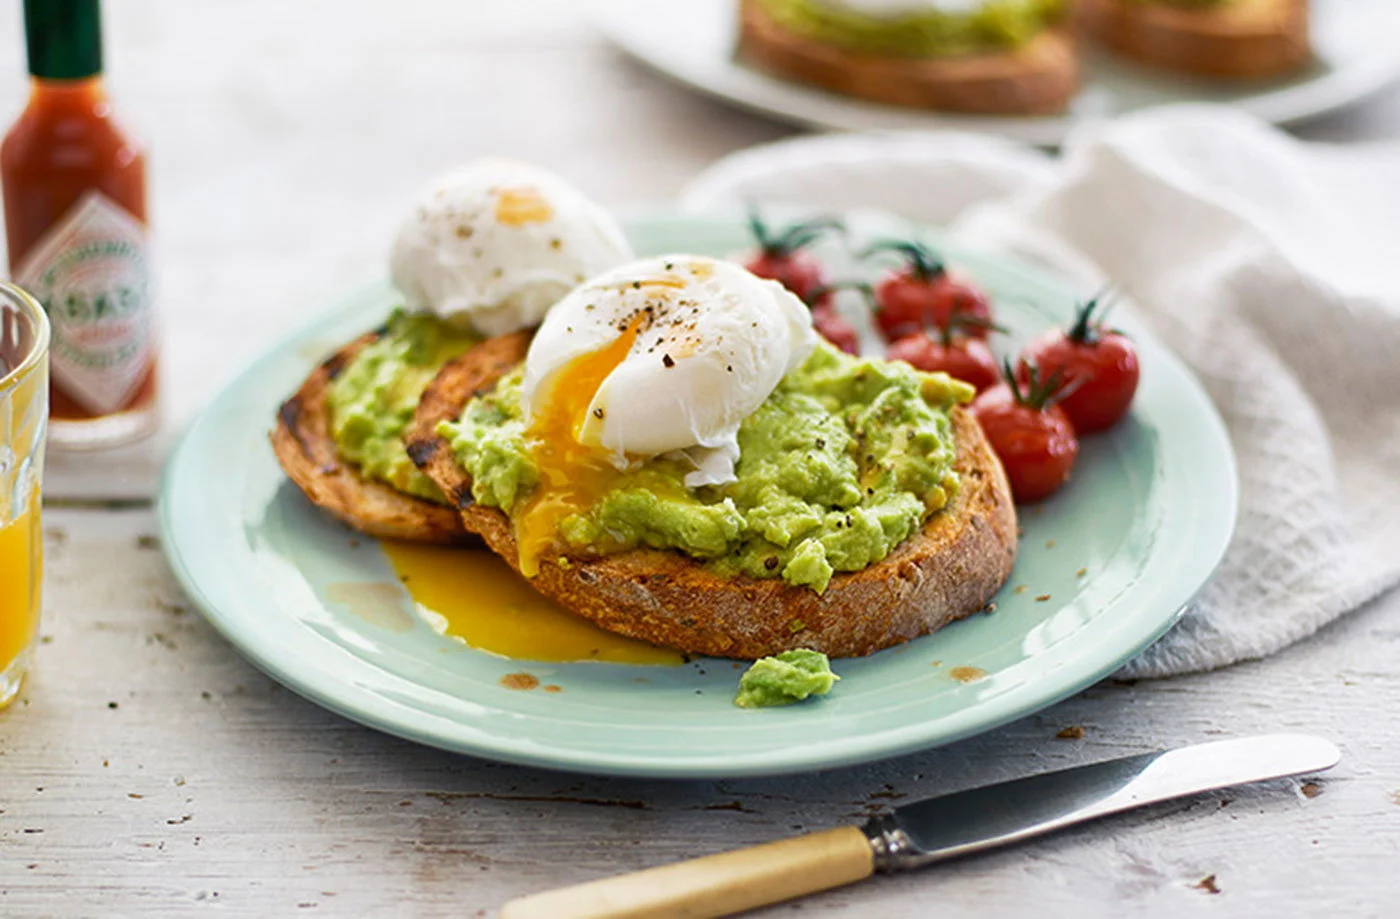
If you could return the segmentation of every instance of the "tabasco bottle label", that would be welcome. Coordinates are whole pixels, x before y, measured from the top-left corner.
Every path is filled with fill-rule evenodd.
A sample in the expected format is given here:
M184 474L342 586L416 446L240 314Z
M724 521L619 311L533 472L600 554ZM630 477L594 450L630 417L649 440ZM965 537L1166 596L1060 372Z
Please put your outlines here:
M153 319L149 293L146 229L141 222L101 192L93 189L77 202L36 244L16 273L16 281L40 300L48 313L52 330L50 357L52 383L96 415L111 414L126 405L142 381L153 356Z

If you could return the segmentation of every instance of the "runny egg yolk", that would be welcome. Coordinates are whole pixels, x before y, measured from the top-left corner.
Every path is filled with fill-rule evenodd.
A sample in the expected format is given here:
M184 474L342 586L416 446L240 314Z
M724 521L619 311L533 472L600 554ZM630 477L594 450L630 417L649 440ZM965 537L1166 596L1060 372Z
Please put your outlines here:
M564 610L539 593L490 551L386 541L380 545L408 592L436 629L474 648L513 659L556 662L593 661L632 664L680 664L684 659L680 653L602 630L585 619ZM389 598L390 612L400 616L400 601L395 590ZM354 585L361 594L365 585Z
M575 358L561 370L526 432L531 456L538 472L539 484L513 516L521 574L531 578L538 573L540 556L556 540L561 523L570 516L588 511L616 480L619 473L606 449L581 443L579 436L589 408L604 380L623 362L637 338L645 318L639 311L615 340L597 351Z

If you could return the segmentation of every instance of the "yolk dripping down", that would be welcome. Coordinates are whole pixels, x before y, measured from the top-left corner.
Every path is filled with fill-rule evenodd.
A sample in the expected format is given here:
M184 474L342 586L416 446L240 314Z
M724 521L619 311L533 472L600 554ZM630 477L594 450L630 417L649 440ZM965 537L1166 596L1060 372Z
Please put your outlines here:
M587 620L566 611L541 594L490 551L386 541L380 544L406 589L419 606L442 618L440 625L445 634L461 640L471 647L513 659L554 662L595 661L632 664L681 664L685 659L680 652L655 646L603 630Z
M640 312L630 320L618 338L597 351L575 358L559 373L527 431L532 459L538 471L539 484L513 516L521 573L530 578L538 573L540 556L555 539L562 521L593 506L620 474L604 448L582 444L578 438L589 407L605 379L623 362L636 340L645 316Z

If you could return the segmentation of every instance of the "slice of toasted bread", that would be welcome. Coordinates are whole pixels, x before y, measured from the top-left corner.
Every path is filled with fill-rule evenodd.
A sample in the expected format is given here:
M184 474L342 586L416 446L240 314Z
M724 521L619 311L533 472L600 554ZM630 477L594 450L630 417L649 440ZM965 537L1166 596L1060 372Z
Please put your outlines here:
M738 58L760 69L847 95L895 105L956 112L994 114L1054 114L1064 111L1079 86L1079 65L1072 37L1066 29L1049 29L1019 49L989 53L940 57L882 56L858 52L793 33L775 21L757 0L740 0Z
M470 476L457 464L450 445L435 430L439 421L459 419L466 404L475 395L486 393L501 377L524 361L531 338L531 332L518 332L488 339L445 365L425 390L404 438L409 457L463 512L474 507Z
M953 414L961 488L955 499L884 560L858 572L836 574L823 594L776 579L722 576L680 552L639 549L602 557L586 555L563 545L545 556L531 585L563 607L610 631L695 654L751 659L797 647L812 648L836 657L861 656L915 638L982 609L1010 574L1016 552L1016 516L1005 474L973 417L959 408ZM410 457L449 495L459 496L464 524L513 567L520 568L511 523L503 512L471 503L469 475L456 463L449 445L434 432L439 421L458 418L472 393L484 390L514 365L505 360L524 346L495 338L446 366L426 391L406 438Z
M1146 64L1190 74L1234 80L1261 80L1287 75L1304 66L1311 57L1307 0L1237 0L1218 7L1195 8L1161 3L1124 0L1080 0L1077 13L1092 36L1123 55Z
M297 392L280 407L270 439L278 461L292 482L315 504L356 529L374 537L447 544L475 541L475 537L464 528L460 516L451 508L401 492L384 483L367 479L352 465L342 460L330 431L330 415L327 396L330 384L361 350L376 339L376 333L368 333L342 348L320 365L309 375Z

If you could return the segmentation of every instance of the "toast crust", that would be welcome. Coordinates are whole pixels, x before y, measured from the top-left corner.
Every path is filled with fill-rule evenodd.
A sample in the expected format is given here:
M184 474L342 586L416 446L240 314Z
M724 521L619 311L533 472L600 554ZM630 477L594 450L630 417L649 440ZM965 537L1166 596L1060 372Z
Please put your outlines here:
M885 559L858 572L835 574L823 595L776 579L722 576L680 552L640 549L604 556L587 555L564 545L545 556L531 586L565 608L610 631L693 654L752 659L800 646L838 657L864 656L935 630L982 609L1009 576L1016 554L1017 518L1004 472L969 411L955 408L953 418L957 447L955 465L963 484L953 501ZM500 359L514 351L512 344L495 338L445 367L427 390L406 438L411 458L449 495L466 497L458 502L464 524L518 572L518 555L510 521L502 511L470 502L470 476L457 464L448 443L434 432L439 420L458 418L471 394L489 386L513 366Z
M355 466L342 460L331 433L328 391L332 382L363 348L376 340L377 333L367 333L339 350L315 369L292 397L281 405L270 438L275 455L288 477L313 503L355 529L375 537L443 544L476 542L453 509L399 491L386 484L363 477Z
M900 106L979 114L1057 114L1065 110L1079 86L1079 64L1070 31L1053 27L1017 50L972 55L919 58L889 57L856 52L794 34L775 22L758 0L741 0L737 57L761 69L842 94Z
M1241 0L1220 8L1194 9L1158 4L1133 3L1122 0L1080 0L1077 10L1083 25L1094 37L1122 55L1153 66L1196 75L1231 80L1262 80L1287 75L1305 66L1312 56L1307 0Z

